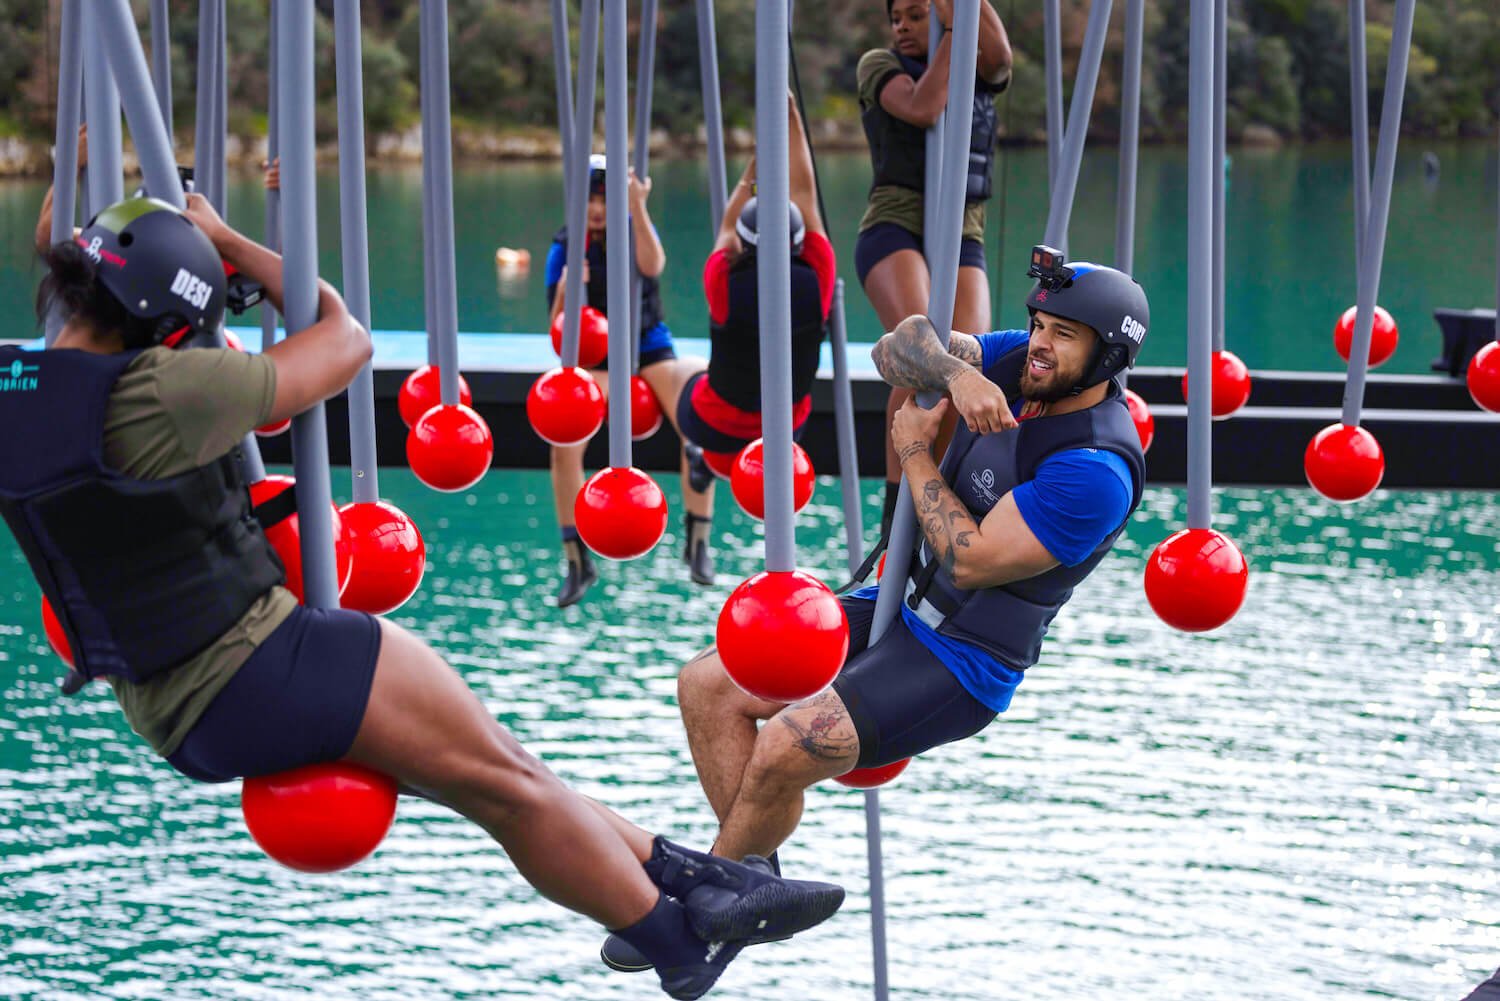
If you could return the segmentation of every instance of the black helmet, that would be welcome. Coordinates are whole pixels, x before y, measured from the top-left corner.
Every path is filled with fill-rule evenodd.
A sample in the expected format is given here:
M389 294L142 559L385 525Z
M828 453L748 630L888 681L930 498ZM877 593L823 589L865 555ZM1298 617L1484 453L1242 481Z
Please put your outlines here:
M1142 286L1128 275L1113 268L1085 262L1065 264L1062 253L1044 246L1033 248L1029 277L1039 279L1026 301L1029 312L1040 311L1086 324L1096 332L1099 339L1075 389L1082 390L1101 383L1134 365L1149 324L1149 306Z
M97 280L138 324L126 335L127 347L144 347L160 344L183 329L190 335L211 331L222 325L226 299L226 278L222 260L209 239L184 213L154 198L130 198L105 208L90 221L75 241L95 264Z
M592 197L596 195L604 197L606 193L605 183L606 177L607 160L604 154L595 153L590 155L589 166L588 196Z
M757 246L758 240L758 229L757 220L758 198L753 195L745 204L736 223L736 232L745 244L752 247ZM799 254L802 249L806 231L802 213L796 204L789 202L789 226L791 249L793 255Z

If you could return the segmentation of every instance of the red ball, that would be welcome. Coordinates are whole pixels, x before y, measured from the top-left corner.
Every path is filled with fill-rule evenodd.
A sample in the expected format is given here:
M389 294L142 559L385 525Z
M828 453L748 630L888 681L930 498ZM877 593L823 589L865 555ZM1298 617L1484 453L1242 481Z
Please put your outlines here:
M731 453L715 452L704 450L703 455L706 464L715 475L722 479L731 479L734 466L740 452Z
M1250 395L1251 381L1248 369L1238 357L1229 351L1213 352L1212 361L1211 392L1211 414L1214 419L1225 419L1245 405ZM1188 376L1185 372L1182 381L1182 393L1185 402L1188 398Z
M242 810L251 836L267 855L289 868L308 873L330 872L350 867L370 855L380 844L394 820L398 785L386 775L349 762L328 762L301 767L277 774L245 779L242 786Z
M300 523L296 513L265 529L266 538L276 552L286 571L285 587L290 590L299 602L305 602L300 539ZM345 534L338 507L331 505L332 531L338 587L340 596L349 583L352 569L352 556L349 542ZM294 487L294 477L282 475L269 475L264 479L250 485L249 490L252 504L259 505Z
M232 331L225 329L224 336L227 347L243 353L247 350L241 338Z
M285 432L289 429L291 422L291 418L286 418L281 421L268 424L256 429L256 435L262 437L271 437L279 435Z
M493 436L483 418L467 406L461 404L453 406L435 406L420 417L409 431L406 446L408 464L417 478L433 489L450 492L464 490L478 483L490 466L494 450Z
M731 680L749 695L779 703L793 703L816 694L830 684L844 664L849 644L847 618L836 596L814 575L798 570L779 572L763 571L742 582L728 598L717 620L716 639L719 655Z
M664 416L661 406L648 382L638 374L631 377L631 417L632 439L637 442L646 440L655 434L663 424Z
M764 439L757 439L740 452L732 468L730 478L732 491L736 500L747 513L758 519L764 519ZM793 470L793 495L794 511L800 511L809 501L813 493L815 473L811 461L801 446L794 442L792 446Z
M1124 390L1125 401L1139 437L1143 452L1148 452L1154 438L1154 418L1151 413L1148 405L1140 395L1128 388Z
M590 478L576 496L574 506L575 521L580 538L592 551L610 559L623 560L636 558L652 549L663 535L669 515L664 493L654 479L637 468L605 468Z
M1471 396L1477 405L1486 410L1500 413L1500 342L1492 342L1479 350L1471 360L1466 373L1466 380Z
M901 774L912 761L909 757L886 765L866 768L856 768L842 775L834 777L834 781L851 788L866 789L878 787L889 783Z
M63 627L46 596L42 595L41 612L45 635L55 653L70 667L75 667L70 643Z
M1376 305L1374 309L1374 317L1368 364L1370 368L1377 367L1389 359L1396 350L1399 337L1397 325L1386 309ZM1334 344L1338 353L1345 361L1349 361L1357 313L1357 306L1352 306L1341 315L1334 331Z
M584 305L581 310L577 365L584 368L595 368L605 360L608 352L608 322L604 314L590 306ZM553 320L550 331L553 349L562 358L562 339L565 310L560 310Z
M876 573L877 577L877 581L882 578L885 569L888 552L883 552L879 560Z
M1366 428L1335 423L1319 431L1309 443L1304 456L1304 469L1309 483L1317 492L1334 501L1347 502L1364 498L1377 488L1383 476L1384 468L1383 452L1376 438Z
M420 584L425 568L425 545L419 530L409 516L387 501L346 504L340 511L352 556L352 573L349 584L341 596L341 607L377 614L389 613L409 600Z
M440 371L436 365L422 365L409 374L404 381L398 394L398 410L404 423L410 428L429 410L441 404ZM466 380L459 375L459 403L465 406L472 406L472 394Z
M596 433L604 420L606 405L601 388L586 371L577 367L558 367L550 370L538 378L529 391L526 403L528 419L538 435L551 444L559 446L575 445L586 441Z
M1159 544L1148 561L1145 572L1145 592L1151 607L1164 622L1180 630L1194 632L1212 630L1229 621L1239 609L1244 599L1248 582L1248 567L1242 554L1228 538L1213 529L1199 528L1180 531Z

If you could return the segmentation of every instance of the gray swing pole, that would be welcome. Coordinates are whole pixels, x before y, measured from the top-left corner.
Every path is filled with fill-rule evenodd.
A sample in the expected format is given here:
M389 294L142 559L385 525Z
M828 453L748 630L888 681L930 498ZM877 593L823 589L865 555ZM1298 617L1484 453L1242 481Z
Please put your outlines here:
M631 254L622 251L630 245L630 223L627 170L621 168L628 162L629 115L627 60L626 0L604 0L605 147L609 168L606 173L606 238L614 251L607 258L609 316L625 318L618 328L623 334L631 331ZM609 421L608 425L609 467L622 470L632 466L631 407L630 385L633 337L611 336L608 342ZM569 249L582 243L581 238L570 233Z
M362 85L360 0L336 0L334 20L339 148L341 247L345 302L355 320L369 330L371 318ZM379 500L372 359L363 365L348 389L352 497L355 503L371 503Z
M270 8L268 77L269 81L267 115L268 128L267 141L267 164L275 163L279 149L277 136L279 116L277 94L278 65L277 48L277 32L275 10L279 0L271 0ZM280 216L280 190L265 189L264 234L266 246L279 253L281 249ZM262 352L268 349L276 340L278 316L274 306L267 300L261 303Z
M1368 76L1366 45L1366 16L1364 0L1348 0L1351 107L1351 132L1353 144L1355 258L1357 279L1362 270L1359 264L1363 254L1370 204L1369 117Z
M434 112L430 135L434 145L424 151L424 165L430 160L432 168L430 174L433 207L431 235L434 239L434 278L438 323L436 345L440 368L441 403L446 407L459 404L458 321L450 102L450 90L447 0L423 0L420 10L422 20L421 45L429 54L428 83L434 88L429 108Z
M1212 232L1212 347L1214 352L1222 352L1225 347L1225 295L1226 188L1227 184L1226 168L1227 48L1227 0L1215 0L1214 27L1214 90L1213 161L1215 173L1212 194L1213 227Z
M1060 0L1044 0L1044 62L1049 193L1055 198L1057 175L1065 129L1063 113L1062 63L1060 16Z
M432 196L431 171L431 151L434 145L432 131L435 114L432 106L436 87L433 83L430 53L426 45L420 41L420 36L425 28L425 20L419 9L419 97L420 137L422 149L422 219L423 241L424 315L427 338L427 362L429 366L439 367L437 297L433 221L436 211Z
M215 177L212 167L215 157L216 120L218 107L216 83L218 47L218 33L217 18L221 12L215 0L200 0L199 9L195 94L194 157L195 187L222 216L223 208L215 187Z
M836 278L830 320L830 343L834 377L833 388L836 436L844 516L847 558L851 573L858 569L863 560L863 541L862 512L851 378L848 360L848 344L844 305L844 282Z
M160 109L169 144L171 144L174 132L172 98L169 7L168 0L150 0L150 26L152 50L151 73L158 105Z
M69 241L73 236L78 188L78 137L83 68L81 0L65 0L61 13L58 68L58 96L54 150L53 199L50 238L52 244ZM62 320L59 310L55 308L49 312L45 327L45 343L50 347L61 328Z
M227 84L227 0L216 0L218 7L218 35L216 43L215 89L216 93L215 154L210 166L214 174L214 189L218 200L216 207L224 218L228 220L227 199L227 137L228 115Z
M1369 358L1374 316L1373 311L1378 295L1392 190L1397 146L1413 26L1415 0L1397 0L1394 15L1368 219L1363 247L1358 255L1359 273L1356 322L1350 352L1350 364L1343 402L1342 423L1348 426L1359 426Z
M637 63L636 94L637 98L635 140L635 175L643 182L647 179L649 168L649 140L653 93L657 11L657 0L643 0ZM636 264L636 249L632 230L628 233L630 286L629 315L631 322L631 373L638 371L640 349L642 277Z
M1139 142L1140 98L1143 40L1144 0L1126 0L1121 109L1121 126L1114 267L1127 274L1133 274Z
M582 274L587 236L588 164L592 148L596 101L595 95L598 66L600 0L582 0L579 31L580 45L577 82L572 120L573 127L572 150L573 154L572 175L565 177L567 243L561 364L566 367L577 366L581 316L584 294ZM624 163L624 159L612 164L606 172L606 186L609 178ZM628 320L621 324L628 328Z
M1188 277L1187 323L1188 339L1188 506L1187 523L1190 528L1210 528L1212 521L1211 383L1210 379L1212 302L1211 289L1214 163L1213 165L1215 0L1191 0L1190 25L1187 273Z
M1112 7L1112 0L1094 0L1091 7L1069 111L1052 190L1045 236L1045 244L1066 252L1068 245L1068 230L1085 141Z
M928 264L930 276L932 260L928 236L937 234L941 228L938 218L938 179L942 177L943 135L948 123L948 116L946 106L931 126L925 130L924 141L925 164L924 171L923 228L923 255ZM929 14L929 64L937 49L944 33L937 18ZM950 91L949 100L953 97Z
M87 173L87 214L91 216L124 198L120 116L121 108L118 90L110 69L108 47L102 39L100 22L94 17L84 16L81 21L85 84L84 97L86 118L89 125L90 168ZM76 135L69 140L76 144Z
M717 52L715 19L712 0L696 0L696 18L698 37L700 81L704 111L709 194L712 230L716 232L727 205L727 189L722 114Z
M288 337L313 325L318 319L317 237L314 146L313 5L293 2L277 4L279 57L277 86L279 93L281 168L284 213L283 304ZM338 584L333 555L330 468L324 404L320 402L294 418L291 429L306 606L324 608L338 608Z
M568 32L567 7L566 0L550 0L555 79L555 95L559 127L559 138L564 181L563 188L566 219L568 200L571 194L569 186L572 175L572 111L573 97L571 59Z

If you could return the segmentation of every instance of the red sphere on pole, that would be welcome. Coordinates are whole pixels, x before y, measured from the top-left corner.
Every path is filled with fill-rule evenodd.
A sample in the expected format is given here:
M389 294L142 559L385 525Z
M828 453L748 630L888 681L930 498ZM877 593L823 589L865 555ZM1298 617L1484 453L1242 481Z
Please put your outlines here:
M401 606L414 594L420 584L425 568L425 544L415 523L401 510L386 501L350 503L339 509L352 555L352 574L340 602L342 607L374 614L384 614Z
M1471 360L1466 372L1466 382L1471 395L1477 405L1486 410L1500 413L1500 342L1491 342L1479 350Z
M1394 353L1398 345L1399 335L1396 323L1385 309L1377 305L1374 308L1374 315L1369 353L1368 367L1374 368L1388 360ZM1341 358L1349 362L1357 316L1357 306L1351 306L1341 316L1334 329L1334 345Z
M427 486L440 491L453 492L467 489L479 481L490 467L494 449L493 437L484 419L467 405L435 406L421 416L409 431L406 446L408 462L413 474Z
M780 572L762 571L743 581L727 599L717 621L716 638L720 658L730 679L747 694L774 702L791 703L810 697L830 684L845 662L849 643L847 618L836 596L817 577L800 570Z
M1242 606L1248 583L1248 568L1242 553L1227 537L1209 527L1179 531L1158 545L1148 561L1145 572L1145 592L1151 607L1165 623L1183 631L1196 632L1215 629L1229 621Z
M631 417L632 439L637 442L646 440L655 434L663 424L664 416L661 406L649 383L640 375L633 375L631 379Z
M246 346L238 335L232 331L225 329L224 336L227 348L243 353L247 352Z
M721 479L731 479L734 466L740 453L736 452L731 453L703 450L703 456L705 463L716 476Z
M641 556L655 546L664 533L668 516L666 498L659 485L649 475L634 467L618 468L602 469L588 480L575 499L574 508L575 522L580 538L592 551L610 559L625 560Z
M577 365L585 368L592 369L604 361L608 352L608 321L604 314L590 306L584 305L581 309ZM562 339L565 311L560 309L549 328L553 350L562 358Z
M731 489L736 500L747 513L758 519L764 519L765 497L764 439L757 439L741 451L733 464L730 475ZM809 501L813 493L815 473L809 456L795 441L792 445L793 471L793 497L794 511L800 511Z
M285 432L290 428L291 418L286 418L280 421L274 422L257 428L255 432L258 437L273 437L281 434Z
M1251 393L1251 379L1248 369L1242 360L1230 351L1215 351L1212 357L1211 374L1211 416L1215 419L1226 419L1246 404ZM1189 379L1185 372L1182 381L1182 394L1185 402L1189 399Z
M849 788L864 789L875 788L887 784L903 773L911 761L909 757L885 765L865 768L857 768L838 776L834 776L834 781Z
M70 643L63 627L44 593L41 603L41 612L45 635L55 653L70 667L75 667Z
M267 540L276 552L285 569L286 579L284 586L293 593L299 603L305 601L300 538L300 523L298 514L294 513L264 529ZM352 569L352 556L349 542L345 534L338 508L331 504L332 533L338 589L341 596L349 582ZM288 490L294 489L295 481L291 476L274 474L248 486L252 504L258 506Z
M1148 405L1140 395L1127 388L1124 392L1125 401L1139 437L1143 452L1149 451L1154 437L1154 418L1151 413Z
M551 369L538 378L529 391L526 403L528 419L539 437L553 445L562 446L574 445L586 441L596 433L604 420L606 405L602 390L586 370L578 367L561 367Z
M1384 468L1383 451L1373 434L1363 427L1337 423L1321 429L1309 443L1304 456L1304 469L1309 483L1317 492L1334 501L1349 502L1365 498L1377 488L1383 476Z
M409 374L403 383L398 394L398 410L404 423L409 429L429 410L441 404L440 369L433 365L422 365ZM459 375L459 403L465 406L472 406L472 394L466 380Z
M242 786L242 812L253 840L273 859L294 870L321 874L347 868L369 856L379 845L391 826L397 802L397 785L390 777L347 761L314 764L276 774L246 779Z

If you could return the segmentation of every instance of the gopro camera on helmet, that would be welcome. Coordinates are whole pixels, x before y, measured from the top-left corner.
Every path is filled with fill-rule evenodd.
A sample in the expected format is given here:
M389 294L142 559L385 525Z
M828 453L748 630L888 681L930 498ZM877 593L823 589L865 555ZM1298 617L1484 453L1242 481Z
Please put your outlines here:
M1056 291L1064 287L1074 276L1074 270L1065 266L1065 256L1062 252L1044 245L1037 245L1033 247L1028 277L1036 279L1045 287L1051 291Z

